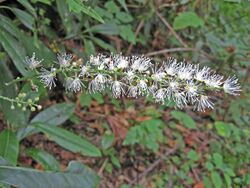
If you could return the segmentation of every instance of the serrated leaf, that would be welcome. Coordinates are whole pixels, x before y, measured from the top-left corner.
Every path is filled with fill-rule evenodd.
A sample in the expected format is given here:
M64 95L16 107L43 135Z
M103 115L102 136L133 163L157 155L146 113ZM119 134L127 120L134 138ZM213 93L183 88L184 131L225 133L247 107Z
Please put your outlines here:
M171 115L176 119L185 125L187 128L194 129L196 128L196 125L193 119L192 118L192 117L185 113L180 111L174 111L176 110L172 111L171 110Z
M214 183L215 188L222 188L223 182L222 184L222 180L220 174L215 171L211 172L211 177L213 185Z
M80 153L83 155L95 157L100 157L101 155L101 153L99 149L94 145L87 140L68 131L62 128L57 127L53 126L50 126L46 124L40 124L37 123L32 125L37 128L41 131L47 135L48 135L49 139L54 141L58 144L64 148L68 150L76 153Z
M0 156L6 159L10 164L15 165L16 165L18 156L19 148L19 143L16 137L16 134L9 130L5 130L0 133Z
M14 167L5 165L0 163L0 181L14 186L20 188L34 188L34 186L38 188L42 188L46 187L47 188L54 187L67 188L71 187L78 188L96 188L99 182L99 178L96 173L91 170L80 162L72 161L64 172L56 172L46 171L44 172L33 169L20 167Z
M104 21L95 10L90 7L86 6L84 3L79 0L66 0L67 3L69 7L69 9L76 13L78 13L82 12L93 18L102 23L104 23Z
M215 127L218 134L223 137L229 137L231 134L230 124L224 123L226 122L218 121L216 122L215 123Z
M132 29L132 26L130 25L121 25L120 27L119 25L120 36L125 40L132 43L133 44L137 43L136 42L136 38L135 34Z
M202 26L204 25L204 21L194 12L182 12L184 13L180 13L174 20L173 26L175 30L183 29L189 27L195 27Z
M44 170L55 171L60 171L60 165L58 161L50 154L42 150L35 148L29 148L25 150L25 152L26 154L31 157L43 166Z

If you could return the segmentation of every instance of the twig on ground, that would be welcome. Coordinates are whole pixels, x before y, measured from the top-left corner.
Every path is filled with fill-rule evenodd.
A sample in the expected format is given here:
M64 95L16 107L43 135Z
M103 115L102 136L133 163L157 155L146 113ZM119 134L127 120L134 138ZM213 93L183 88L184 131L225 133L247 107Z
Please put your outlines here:
M99 168L98 175L101 176L102 176L103 171L108 161L108 158L106 158L103 163L100 169Z
M172 149L167 150L161 157L154 162L146 169L133 180L130 184L130 186L134 185L136 183L143 177L147 176L149 172L150 172L157 166L161 163L161 161L170 155L174 154L177 151L178 147L177 145L176 147L175 147Z
M164 24L169 30L176 38L183 46L187 48L188 46L180 37L174 30L172 27L164 17L157 11L156 10L156 14Z
M137 37L140 31L144 24L144 22L145 21L141 20L136 29L135 33L135 37ZM131 43L128 48L128 49L126 53L128 56L130 54L133 48L133 44Z

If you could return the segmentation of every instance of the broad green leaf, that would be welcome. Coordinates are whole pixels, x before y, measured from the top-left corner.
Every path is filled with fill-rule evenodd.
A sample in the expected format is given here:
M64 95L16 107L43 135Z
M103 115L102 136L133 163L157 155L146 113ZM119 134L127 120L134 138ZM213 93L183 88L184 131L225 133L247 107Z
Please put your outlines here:
M57 126L63 123L68 119L69 119L72 114L73 114L75 106L75 104L71 103L59 103L61 104L56 104L44 110L38 114L32 119L30 123L41 123L48 124L53 126ZM33 134L36 132L37 132L35 128L31 126L28 126L24 128L19 130L17 136L20 141L22 139L29 135Z
M25 152L26 154L31 157L43 166L44 170L55 171L60 171L60 165L58 161L50 154L42 150L34 148L29 148L25 150Z
M102 147L103 149L107 149L111 146L113 142L115 137L113 133L110 131L106 131L102 138L102 142L100 143L102 143Z
M213 185L214 183L215 188L222 188L223 182L222 184L222 180L220 174L215 171L211 172L211 177Z
M230 124L224 122L218 121L216 122L215 123L215 127L218 134L223 137L230 137L231 133Z
M79 0L66 0L66 1L68 5L70 10L76 13L78 13L82 12L93 18L102 23L104 23L104 21L96 11L90 7L85 5L84 3Z
M5 130L0 133L0 156L6 159L10 164L15 165L16 165L18 156L19 148L19 143L16 137L15 133L9 130Z
M26 126L29 118L30 113L28 111L24 112L20 109L19 108L15 108L14 110L10 108L11 104L10 102L0 99L0 108L3 113L5 120L9 123L14 127L21 127ZM0 95L4 96L8 96L10 98L15 98L17 94L16 86L15 84L8 86L5 85L5 83L7 83L13 80L13 77L9 69L5 64L4 62L0 62L0 68L1 72L0 77Z
M3 47L8 54L11 58L16 67L23 76L27 75L28 72L27 71L25 68L25 64L23 62L25 58L25 53L19 42L9 34L6 32L2 30L0 30L0 38L1 38L0 42Z
M101 155L101 153L99 149L94 145L87 140L68 131L62 128L57 127L53 126L49 126L46 124L37 124L39 123L32 125L42 131L44 133L48 135L49 139L50 139L54 141L58 144L64 148L68 150L76 153L80 153L83 155L96 157L100 157Z
M119 34L119 30L118 26L114 23L104 23L106 24L102 24L96 25L91 27L84 31L87 32L91 32L104 34L111 35L117 35Z
M172 111L171 110L171 115L176 119L185 125L187 128L194 129L196 128L196 125L193 119L192 118L192 117L185 113L180 111L174 111L176 110Z
M202 26L204 25L204 21L194 12L182 12L184 13L180 13L174 20L173 26L175 30L183 29L187 27L195 27Z
M33 187L42 188L50 188L54 187L63 188L67 188L71 187L78 188L96 188L99 182L99 178L96 173L91 170L80 162L72 161L64 172L56 172L46 171L44 172L33 169L20 167L14 167L5 165L0 163L0 181L14 186L20 188L35 188Z
M29 14L26 12L22 10L15 8L11 8L12 11L17 17L28 29L33 30L34 30L34 26L35 22L34 17Z
M118 0L118 1L122 7L126 10L127 13L128 11L128 10L125 0Z

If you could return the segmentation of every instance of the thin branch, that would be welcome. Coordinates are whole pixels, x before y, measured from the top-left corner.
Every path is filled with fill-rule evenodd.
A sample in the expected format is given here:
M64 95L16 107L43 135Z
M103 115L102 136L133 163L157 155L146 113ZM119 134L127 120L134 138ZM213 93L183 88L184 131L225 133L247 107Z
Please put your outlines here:
M174 30L172 27L164 17L157 11L156 10L156 14L164 24L169 30L176 38L183 46L187 48L188 46L180 37Z
M152 56L166 53L175 52L192 51L192 52L197 51L197 49L191 48L172 48L168 49L165 49L153 52L150 52L145 55L145 56L149 56L147 57Z
M167 150L161 157L154 162L143 172L136 177L130 184L130 186L134 185L136 183L142 178L148 175L149 171L150 172L162 162L162 160L169 156L173 154L177 151L178 147L177 145L176 147L175 147L172 149Z

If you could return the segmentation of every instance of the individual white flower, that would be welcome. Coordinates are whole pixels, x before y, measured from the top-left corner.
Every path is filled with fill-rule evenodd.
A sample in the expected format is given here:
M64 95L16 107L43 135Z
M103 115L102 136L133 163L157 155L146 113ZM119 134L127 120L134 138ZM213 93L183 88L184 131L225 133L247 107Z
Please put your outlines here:
M100 59L100 55L95 56L91 55L89 61L91 65L93 65L98 66L102 63Z
M178 91L179 87L179 83L178 82L174 80L170 80L168 83L167 92L167 96L169 100L172 96L173 97L174 94Z
M197 66L196 71L194 75L194 79L195 79L201 82L205 82L208 78L210 74L210 68L208 67L204 67L201 69L200 70Z
M221 86L223 82L222 83L223 77L223 76L216 74L212 74L214 75L211 75L204 81L207 86L215 88L220 88L220 86Z
M148 86L145 80L139 80L138 87L139 85L140 90L145 91L148 89Z
M51 68L51 70L49 71L43 68L42 67L39 77L40 78L42 83L47 87L50 89L51 89L51 88L56 86L55 82L56 78L55 79L56 75L56 70L55 68Z
M157 102L161 102L163 105L165 103L167 90L166 88L161 88L155 92L154 97L155 101Z
M139 86L129 86L128 91L127 97L128 96L129 97L136 98L140 95L140 91L138 87Z
M128 59L127 58L127 57L118 56L120 57L116 59L116 67L119 69L124 69L128 67L129 63Z
M35 53L33 53L31 58L27 57L26 57L24 62L28 65L28 67L32 70L38 67L38 65L44 60L40 60L40 62L36 57Z
M67 84L66 89L69 91L77 92L81 91L83 86L84 86L80 79L77 77L73 78L75 79L70 78L72 79L69 79Z
M183 80L188 80L192 79L194 71L195 71L194 65L191 64L187 64L181 63L179 67L177 72L178 74L178 78L179 78Z
M130 82L134 79L135 75L135 73L131 70L127 71L125 74L127 75L123 78L126 80Z
M198 92L199 94L198 88L199 90L198 86L199 85L197 85L193 82L192 81L188 81L186 84L185 88L186 92L186 97L191 104L192 104L197 100Z
M177 73L179 68L179 64L178 64L176 59L170 58L169 58L166 64L164 61L164 67L167 74L171 76L175 76Z
M154 95L157 90L158 90L158 86L155 84L152 85L148 87L148 91L147 96L152 95Z
M87 74L88 74L89 67L88 67L84 65L83 66L82 64L81 69L79 76L82 77L86 75Z
M60 55L59 53L57 56L58 64L62 67L68 67L69 66L71 61L73 57L71 54L67 54L65 53Z
M123 96L125 94L125 90L123 88L124 83L123 83L119 81L113 81L111 85L111 88L112 94L115 98L119 98Z
M89 84L89 90L90 92L103 91L105 87L105 85L108 80L106 76L102 74L99 73Z
M202 95L201 95L199 99L195 102L194 109L198 110L196 111L201 111L203 112L208 108L214 109L213 108L214 103L213 105L213 103L208 96Z
M108 65L109 70L114 70L115 68L113 60L111 60Z
M164 72L157 72L155 73L151 75L153 76L151 76L153 80L159 82L163 80L166 75L166 73Z
M225 81L223 85L223 88L226 93L233 95L239 95L239 92L242 91L237 79L236 76L231 76L233 77L228 77Z
M181 109L187 106L187 102L184 92L175 92L173 96L173 99L176 104L177 107Z
M151 63L151 59L143 57L137 57L133 56L132 59L132 64L131 66L132 70L142 72L146 71L152 64Z

